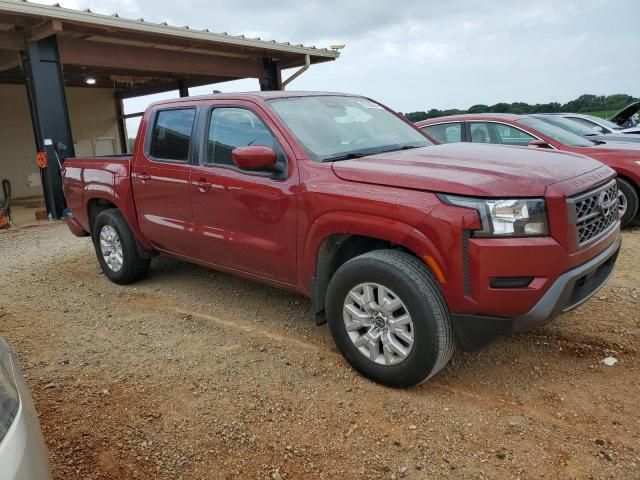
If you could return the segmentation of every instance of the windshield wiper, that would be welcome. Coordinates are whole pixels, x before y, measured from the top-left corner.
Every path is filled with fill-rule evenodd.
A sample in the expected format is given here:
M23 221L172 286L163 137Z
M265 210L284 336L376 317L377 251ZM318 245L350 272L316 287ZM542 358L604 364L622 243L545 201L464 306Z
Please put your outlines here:
M337 161L353 159L360 158L367 156L372 156L379 155L385 153L402 150L407 150L416 148L420 148L420 146L410 145L404 145L402 146L398 146L388 149L379 150L365 153L361 152L352 152L339 155L332 157L327 158L322 160L323 163Z
M360 158L370 155L371 154L363 153L352 152L350 153L346 153L344 154L326 158L322 160L322 163L332 162L336 161L347 160L353 159Z
M398 147L397 147L387 150L385 150L382 152L379 153L384 153L388 152L404 150L408 150L417 148L421 148L420 146L412 145L406 145Z

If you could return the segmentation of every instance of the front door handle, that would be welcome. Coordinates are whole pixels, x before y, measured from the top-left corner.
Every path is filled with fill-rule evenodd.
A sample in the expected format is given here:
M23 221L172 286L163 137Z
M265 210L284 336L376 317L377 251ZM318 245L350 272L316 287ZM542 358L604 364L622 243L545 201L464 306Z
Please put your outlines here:
M137 178L143 182L147 182L147 181L151 180L151 175L144 173L139 173L138 175L137 173Z
M204 192L208 191L211 187L211 184L208 182L203 178L193 183L200 192Z

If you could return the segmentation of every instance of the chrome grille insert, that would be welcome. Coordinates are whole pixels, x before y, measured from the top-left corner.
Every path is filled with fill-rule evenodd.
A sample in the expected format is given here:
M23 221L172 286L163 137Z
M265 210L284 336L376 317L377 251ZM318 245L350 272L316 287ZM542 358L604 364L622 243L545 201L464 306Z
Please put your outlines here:
M600 238L608 232L615 224L618 218L618 191L616 182L614 180L602 186L588 192L568 198L570 221L575 226L578 249L584 247Z

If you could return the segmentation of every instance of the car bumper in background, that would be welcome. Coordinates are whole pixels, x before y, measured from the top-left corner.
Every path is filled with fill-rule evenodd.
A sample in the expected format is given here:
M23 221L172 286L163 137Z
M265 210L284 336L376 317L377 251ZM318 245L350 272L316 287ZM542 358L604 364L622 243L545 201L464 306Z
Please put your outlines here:
M459 341L464 350L477 350L497 338L511 335L546 323L563 313L575 308L589 299L604 285L614 272L615 266L621 243L619 236L603 251L588 261L563 273L549 287L544 294L527 313L511 318L505 318L465 314L452 314L452 318Z
M6 369L12 376L20 397L20 406L18 412L6 434L0 441L0 479L5 480L46 480L51 479L48 456L38 421L38 417L28 390L5 341L0 338L0 359Z

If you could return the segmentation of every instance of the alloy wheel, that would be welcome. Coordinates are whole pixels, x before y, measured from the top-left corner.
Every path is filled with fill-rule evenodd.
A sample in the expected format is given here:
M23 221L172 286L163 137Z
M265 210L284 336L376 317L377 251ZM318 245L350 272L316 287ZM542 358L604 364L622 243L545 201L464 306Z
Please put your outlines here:
M351 341L361 354L376 364L385 365L392 365L399 364L407 358L414 345L414 325L410 314L404 303L397 294L383 285L375 283L364 283L356 286L349 291L343 306L343 318L346 331Z
M628 206L627 198L625 194L620 190L618 190L618 205L619 215L621 219L626 213Z
M104 225L100 232L100 247L103 258L108 267L114 272L117 272L121 270L123 265L123 251L120 239L116 230L111 225Z

